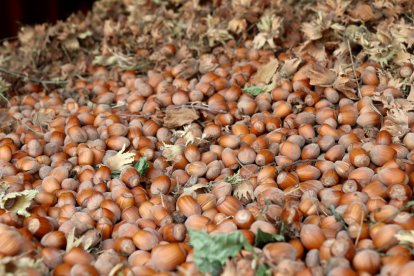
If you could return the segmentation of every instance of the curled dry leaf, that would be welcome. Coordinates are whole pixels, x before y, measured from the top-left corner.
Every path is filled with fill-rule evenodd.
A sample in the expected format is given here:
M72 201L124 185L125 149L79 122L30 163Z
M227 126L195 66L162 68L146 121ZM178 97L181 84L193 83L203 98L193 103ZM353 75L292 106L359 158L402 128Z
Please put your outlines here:
M198 113L194 110L189 108L181 108L183 109L179 109L167 110L164 119L164 126L168 128L174 128L189 124L198 119L199 117Z
M8 193L7 190L10 186L4 182L0 184L0 208L9 212L15 213L27 217L31 215L27 210L30 206L33 200L38 193L38 190L26 190L19 192L12 192Z
M104 165L108 166L110 169L112 173L119 173L123 170L122 169L129 165L131 165L134 160L135 154L136 153L128 152L124 152L125 150L125 144L124 144L121 150L115 154L115 155L108 158L104 163Z

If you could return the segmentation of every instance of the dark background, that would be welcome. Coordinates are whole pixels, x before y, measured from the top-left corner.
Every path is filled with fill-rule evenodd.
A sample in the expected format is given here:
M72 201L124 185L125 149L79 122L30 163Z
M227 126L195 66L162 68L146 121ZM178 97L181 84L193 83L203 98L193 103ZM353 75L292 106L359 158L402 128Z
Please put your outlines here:
M17 36L16 35L21 26L38 24L43 23L52 23L67 18L72 13L79 11L86 13L91 9L94 0L0 0L0 39Z

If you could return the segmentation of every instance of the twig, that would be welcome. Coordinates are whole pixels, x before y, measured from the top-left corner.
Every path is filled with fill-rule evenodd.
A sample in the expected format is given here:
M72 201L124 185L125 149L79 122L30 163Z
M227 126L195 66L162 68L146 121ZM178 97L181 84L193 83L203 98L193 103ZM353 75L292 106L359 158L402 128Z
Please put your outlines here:
M45 85L47 84L62 85L67 83L67 81L61 80L41 80L33 78L31 78L23 74L13 71L11 71L3 67L0 67L0 72L25 80L33 82L38 83Z
M358 243L361 235L362 229L362 225L364 220L364 216L362 212L361 216L361 220L360 221L358 233L354 244L356 246Z
M149 114L123 114L121 113L117 115L121 116L126 117L143 118L150 118L154 115L152 114L147 113Z
M355 66L352 53L350 43L348 39L347 42L349 52L352 65L353 72L355 80L356 80L357 86L358 95L360 99L362 99L362 95L361 94L359 82L357 77L356 72Z
M223 110L215 110L210 107L207 105L200 104L194 103L189 103L191 104L186 104L178 105L171 108L175 109L186 108L190 108L202 110L207 111L214 114L221 113L223 114L227 112Z

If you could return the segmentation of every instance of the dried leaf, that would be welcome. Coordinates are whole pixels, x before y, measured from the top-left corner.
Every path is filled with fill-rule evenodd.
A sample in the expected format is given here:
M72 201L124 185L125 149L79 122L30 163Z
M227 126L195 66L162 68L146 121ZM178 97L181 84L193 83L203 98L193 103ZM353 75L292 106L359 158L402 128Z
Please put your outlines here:
M349 11L350 15L355 19L362 20L360 21L366 22L375 19L375 15L372 9L368 4L364 4L360 2L359 2L355 8L353 10Z
M173 145L165 144L159 149L162 150L162 156L166 158L167 161L174 161L177 156L181 156L184 150L182 145Z
M256 73L251 77L250 82L251 84L264 85L268 84L272 79L273 76L276 72L279 66L279 61L276 59L271 59L269 62L263 65L259 66Z
M183 190L183 194L191 194L191 195L198 190L204 189L208 188L208 185L207 184L199 183L200 184L196 184L189 187L185 187Z
M348 98L353 100L357 100L358 99L357 92L357 84L355 80L345 75L339 75L335 80L332 86L336 89L342 93Z
M191 130L191 125L187 125L186 127L185 125L183 130L175 131L173 129L173 134L174 136L184 138L185 142L186 140L186 145L191 144L195 144L197 145L203 142L207 142L203 138L195 137Z
M403 50L401 50L397 52L393 59L393 62L398 65L401 66L402 66L407 63L410 63L411 60L414 56L411 54Z
M405 244L411 244L412 247L414 244L414 231L412 230L410 231L398 231L400 232L394 235L396 239L398 239L400 243Z
M72 36L64 40L63 43L64 47L69 50L76 50L80 48L80 45L78 39L76 37Z
M280 73L281 77L285 78L289 78L291 76L295 73L296 73L298 68L302 61L300 58L291 58L293 59L286 60L282 66L280 70Z
M397 137L401 137L405 135L406 133L410 131L410 129L408 123L408 116L407 112L401 109L395 107L395 108L389 110L387 113L382 130L386 130L393 136Z
M136 153L128 152L124 152L126 147L125 143L121 150L115 154L115 155L108 158L104 163L104 165L108 166L110 169L112 173L119 173L123 170L122 169L129 165L131 165L134 160L135 154Z
M77 238L75 235L75 228L74 228L68 233L67 237L66 252L68 252L74 247L80 247L87 251L89 251L90 250L92 245L93 245L93 241L92 237L80 236L82 237Z
M179 127L185 125L189 124L198 119L199 117L198 113L195 110L187 108L183 108L181 109L167 110L164 119L164 126L171 129Z
M283 24L283 18L278 16L272 15L263 15L260 20L257 24L257 28L259 29L260 33L255 36L253 42L254 48L259 49L264 47L267 45L272 49L276 48L274 39L279 37L282 32L283 27L282 22Z
M319 42L320 41L312 41L310 40L306 42L299 48L299 54L304 57L309 56L309 55L313 57L317 61L322 64L326 64L328 58L326 53L324 44Z
M38 190L24 190L20 192L12 192L8 193L7 190L9 186L8 184L3 182L4 183L0 183L0 208L9 212L18 214L27 217L31 215L27 210L30 206L33 200L38 193Z
M45 127L47 128L51 122L53 118L52 114L48 113L47 114L38 112L35 112L32 116L32 121L35 126Z
M323 86L329 86L333 84L334 83L337 76L335 72L326 68L321 65L317 63L315 63L309 68L308 72L308 76L310 80L310 84L312 85Z
M321 38L322 38L322 31L320 26L314 23L309 22L305 22L304 24L303 22L301 29L302 31L309 40L317 40Z
M239 34L245 31L247 27L247 23L245 19L241 18L233 18L233 19L229 21L228 25L228 29L233 32Z

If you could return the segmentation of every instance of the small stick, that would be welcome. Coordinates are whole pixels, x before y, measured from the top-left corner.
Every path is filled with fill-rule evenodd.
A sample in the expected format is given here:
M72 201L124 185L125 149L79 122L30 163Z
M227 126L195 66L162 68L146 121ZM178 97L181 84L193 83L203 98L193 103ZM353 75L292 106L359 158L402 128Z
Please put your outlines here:
M207 111L214 114L221 113L223 114L227 112L223 110L215 110L211 108L207 105L193 104L183 104L181 105L180 105L172 107L174 109L187 108L185 107L190 108L197 109Z
M362 99L361 90L360 92L360 87L356 73L355 66L352 53L350 43L348 39L347 42L349 52L352 65L353 72L355 80L356 80L357 86L358 90L357 88L359 98Z

